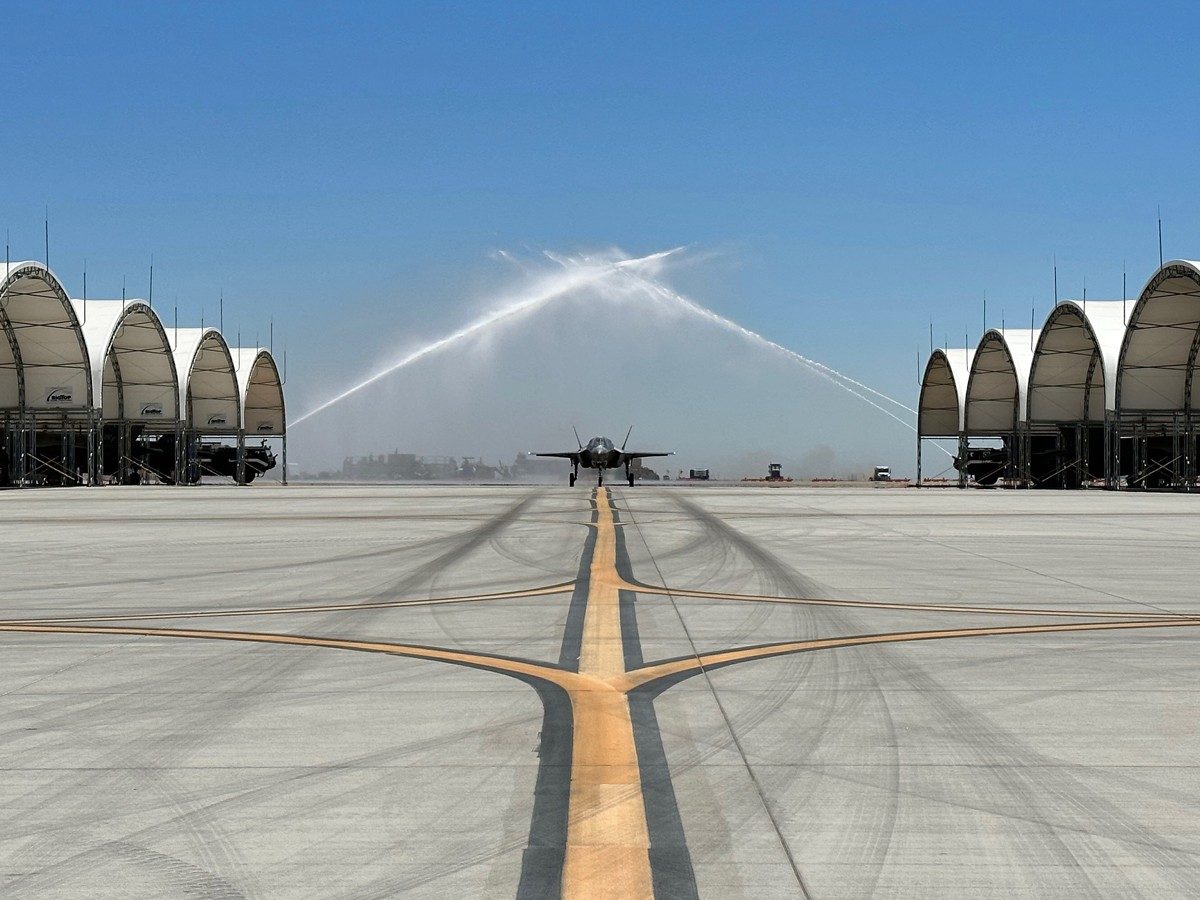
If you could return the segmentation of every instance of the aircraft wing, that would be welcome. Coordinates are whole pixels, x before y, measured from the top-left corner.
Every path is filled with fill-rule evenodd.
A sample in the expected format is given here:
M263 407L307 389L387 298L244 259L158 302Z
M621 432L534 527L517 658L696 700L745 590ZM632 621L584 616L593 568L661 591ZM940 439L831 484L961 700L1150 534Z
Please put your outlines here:
M534 453L530 455L540 457L544 457L561 458L575 460L579 458L579 451L571 451L569 452Z
M673 451L669 452L651 452L629 451L621 451L623 456L629 458L665 457L667 456L674 455Z

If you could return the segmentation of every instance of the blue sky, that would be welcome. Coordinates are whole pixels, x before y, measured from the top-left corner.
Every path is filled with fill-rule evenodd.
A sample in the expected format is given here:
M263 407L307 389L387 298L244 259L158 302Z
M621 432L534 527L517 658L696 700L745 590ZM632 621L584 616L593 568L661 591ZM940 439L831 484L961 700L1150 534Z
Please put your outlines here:
M1088 4L320 4L52 4L14 7L6 19L22 23L0 60L7 112L0 225L11 232L14 256L41 256L43 209L51 209L51 264L75 293L86 256L90 294L144 293L149 257L154 254L156 305L178 302L185 322L214 317L217 295L225 292L227 329L265 333L269 318L286 338L301 395L366 370L397 336L436 335L470 317L463 298L485 294L493 249L619 247L636 254L684 244L710 256L677 278L696 298L778 341L906 398L914 396L914 354L933 317L937 336L978 332L985 290L992 320L1028 321L1031 302L1044 314L1051 301L1051 259L1057 256L1061 295L1119 296L1123 260L1133 292L1156 266L1155 208L1162 206L1167 257L1200 254L1195 103L1200 65L1186 31L1162 23L1188 20L1189 7Z

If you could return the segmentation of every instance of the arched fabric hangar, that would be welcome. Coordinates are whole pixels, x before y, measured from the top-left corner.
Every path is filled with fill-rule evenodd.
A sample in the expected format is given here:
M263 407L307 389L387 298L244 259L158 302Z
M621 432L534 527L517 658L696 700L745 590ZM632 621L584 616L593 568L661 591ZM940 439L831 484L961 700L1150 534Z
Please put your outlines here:
M75 300L74 304L80 317L91 360L93 385L99 388L96 405L102 416L101 440L98 447L100 472L123 482L151 475L167 480L174 477L173 452L147 454L152 436L171 435L170 441L160 440L165 446L177 440L180 422L180 386L170 339L159 317L147 303L139 300Z
M1200 261L1173 260L1162 265L1146 283L1132 309L1120 356L1116 393L1116 401L1124 415L1171 415L1183 412L1189 402L1190 371L1194 368L1197 340L1200 329Z
M923 377L918 410L918 433L925 438L956 438L963 429L963 418L967 384L974 351L962 348L948 349L937 348L933 351L927 363Z
M181 419L186 430L201 435L236 435L240 427L240 402L235 366L227 344L220 332L214 328L189 328L178 330L173 349L174 360L179 381L179 395L182 412Z
M5 335L0 356L0 403L5 404L5 424L9 439L12 477L26 483L83 483L91 479L94 463L94 424L92 372L82 328L70 299L54 273L39 261L5 263L0 280L0 323Z
M206 437L237 437L241 428L239 392L235 366L226 341L218 330L213 328L187 328L173 332L175 365L179 380L183 440L177 461L177 470L183 473L182 482L193 483L206 473L200 458L200 441Z
M989 329L982 337L972 358L964 407L964 441L968 455L981 457L971 463L971 470L980 484L992 482L1001 475L1011 480L1023 478L1026 455L1023 447L1027 408L1028 379L1037 332L1029 329ZM1005 455L970 449L970 438L999 440L1007 451Z
M269 350L261 348L232 348L231 353L234 357L242 406L242 421L247 436L282 437L286 432L285 404L282 381L276 362Z
M246 441L256 438L280 438L282 447L282 480L286 484L286 410L282 379L276 362L269 350L262 348L232 348L238 379L242 409L241 418L243 427L240 445L243 473L239 480L252 481L261 461L253 457L254 449L246 449Z
M959 439L962 434L966 392L974 350L963 348L944 349L938 348L931 353L923 374L918 405L917 450L918 484L922 477L922 441L929 439Z
M1200 261L1172 260L1163 264L1147 281L1131 311L1121 351L1116 386L1116 420L1113 431L1115 465L1131 486L1166 487L1192 485L1196 479L1196 430L1191 421L1200 393L1195 373L1200 334Z
M1030 453L1029 474L1034 486L1073 487L1102 478L1108 481L1112 470L1107 428L1115 413L1117 371L1129 305L1123 301L1090 301L1062 300L1050 312L1038 338L1031 365L1029 382L1028 419Z

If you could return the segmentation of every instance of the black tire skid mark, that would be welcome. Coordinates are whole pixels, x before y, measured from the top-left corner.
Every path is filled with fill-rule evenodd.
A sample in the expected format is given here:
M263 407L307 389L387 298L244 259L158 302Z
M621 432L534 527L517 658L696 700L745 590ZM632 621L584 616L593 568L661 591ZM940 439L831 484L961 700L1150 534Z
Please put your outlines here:
M720 530L711 523L690 516L689 521L699 525L700 534L694 542L698 548L708 548L703 556L705 572L692 574L701 584L708 584L729 566L729 560L735 556L735 551L731 543ZM734 632L732 639L736 642L752 634L772 616L779 612L764 604L747 604L737 611L740 617L738 630ZM619 564L619 573L630 584L643 584L633 575L632 561L627 559ZM662 561L661 555L654 555L653 560Z
M322 557L318 557L284 563L259 566L232 566L222 569L229 576L260 574L272 572L282 572L333 565L349 562L382 559L428 549L446 540L446 535L373 550ZM211 577L211 572L202 571L192 573L174 574L166 573L132 578L82 582L58 582L52 585L5 586L6 597L24 593L47 592L101 588L131 587L144 584L159 585L168 577L175 581L186 581Z
M561 580L569 580L572 574L578 571L579 546L563 541L558 549L553 560L548 558L543 548L526 548L527 540L507 533L495 536L491 545L493 550L503 558L521 565L528 569L545 572ZM552 521L540 523L551 525L558 529L573 525L581 529L594 527L594 515L588 522L574 521ZM578 516L578 509L562 510L573 517ZM522 517L523 525L534 521L529 517Z
M1098 834L1123 845L1182 894L1194 893L1200 883L1200 866L1193 852L1168 845L1163 837L1137 822L1118 805L1096 794L1073 770L1087 769L1040 753L978 709L967 705L912 657L890 647L879 658L896 676L925 699L939 724L939 734L948 738L944 748L957 748L961 764L980 768L981 776L991 780L1012 803L1012 808L1029 811L1017 819L1024 824L1035 826L1042 840L1033 841L1023 829L1016 829L1025 846L1023 858L1034 860L1054 855L1052 862L1064 872L1077 871L1083 884L1039 884L1039 893L1085 892L1111 896L1111 888L1098 886L1088 868L1103 868L1107 877L1120 876L1129 894L1137 894L1140 888L1120 867L1111 870L1108 859L1099 856L1082 863L1062 834ZM993 792L982 788L976 803L966 803L963 797L941 798L943 802L988 811L999 817L1013 817L987 798ZM1049 868L1035 863L1029 868L1038 874Z
M887 701L878 679L855 657L837 659L837 655L792 654L790 663L780 666L772 680L762 690L763 700L756 700L749 710L730 717L731 725L745 737L789 703L797 689L802 691L815 666L827 667L821 692L828 699L814 724L805 728L795 748L795 760L810 760L824 740L840 730L867 706L868 693L860 691L842 692L838 686L849 678L867 673L874 686L868 697L887 720ZM830 593L820 583L795 571L763 546L695 503L680 496L671 497L685 511L704 522L716 539L724 541L754 564L756 579L763 593L796 596L827 597ZM865 855L861 843L855 869L868 893L877 882L888 854L898 812L898 802L894 793L886 804L865 806L859 816L869 816L881 824ZM820 623L832 624L851 633L861 628L861 618L854 612L833 607L791 607L799 640L816 637ZM788 776L778 787L792 790L802 805L810 800L820 788L817 779L810 779L799 792L793 785L796 776ZM891 783L897 783L900 776L898 755L893 754L887 765L885 777Z
M253 804L268 800L285 788L294 793L310 789L315 782L333 781L346 774L354 775L364 768L383 766L402 758L429 751L502 728L517 727L526 719L508 718L504 721L493 721L459 729L451 734L342 760L329 765L284 767L262 771L241 783L238 787L207 801L203 810L217 816L226 816L250 808ZM270 821L293 820L302 816L314 816L328 809L336 808L358 794L374 796L378 790L377 785L373 783L346 789L329 785L327 795L310 801L297 809L294 805L285 815L276 817ZM72 823L74 827L84 828L95 827L106 820L102 815L89 818L76 818ZM177 821L177 817L151 826L126 837L131 840L141 837L143 832L160 830ZM512 851L524 846L523 842L500 848L499 853ZM152 807L138 812L152 811L162 807Z
M219 666L226 684L232 677L244 685L239 691L244 702L239 705L225 703L211 704L207 714L197 723L196 709L180 707L170 721L174 724L165 737L147 739L144 735L130 740L113 753L113 762L127 762L131 757L157 761L185 756L195 751L222 727L246 714L250 708L260 705L279 686L295 679L297 673L317 663L321 657L295 651L306 648L295 648L283 658L273 657L270 665L263 665L261 653L272 648L239 648L197 661L183 656L173 677L160 678L159 683L178 682L181 694L190 695L197 680L195 673ZM533 494L526 494L499 516L460 536L452 547L365 602L375 602L400 590L425 583L444 567L459 562L474 549L486 543L492 534L515 520L532 499ZM74 782L49 795L39 792L38 808L60 803L80 790L85 773L70 773L61 777ZM134 787L138 779L131 769L106 769L116 782L104 787L110 793L124 792ZM333 629L354 610L325 614L315 631ZM103 698L93 705L93 713L107 705L120 705L126 699L122 693L110 698ZM211 828L207 834L188 834L207 849L215 833ZM231 860L237 857L237 850L228 838L217 838ZM169 704L171 693L158 695L159 703ZM387 610L365 610L358 616L381 612ZM179 823L187 829L192 825L185 819Z
M953 708L957 712L948 721L962 746L971 746L981 732L990 732L993 744L1001 745L1006 757L1001 764L988 767L987 772L1001 781L1001 788L1018 804L1023 803L1035 811L1045 806L1040 799L1048 793L1055 794L1064 809L1090 803L1100 818L1119 820L1127 834L1124 839L1148 849L1158 859L1146 861L1148 865L1167 872L1167 877L1182 894L1195 889L1196 881L1177 876L1182 861L1195 868L1195 861L1188 852L1177 848L1163 848L1161 839L1123 814L1119 808L1093 794L1083 802L1079 798L1090 793L1084 784L1069 775L1062 776L1068 786L1048 792L1030 772L1058 772L1063 768L1054 761L1040 757L1015 737L960 703L951 703L945 690L911 662L911 655L898 648L878 647L868 651L878 664L881 659L894 669L905 672L922 699L937 698L927 702L938 718L947 720L947 710ZM1077 869L1085 881L1071 886L1072 891L1101 892L1073 853L1052 826L1047 826L1043 841L1031 841L1024 832L1018 832L1018 838L1024 840L1026 857L1045 859L1047 851L1054 854L1053 865L1063 870ZM1062 886L1042 882L1037 890L1052 893L1063 890ZM1047 817L1035 812L1026 822L1043 823ZM1034 865L1030 871L1038 874L1048 871L1050 867ZM1066 826L1069 831L1089 831L1081 826ZM863 654L862 648L848 648L854 656ZM963 762L978 764L969 753ZM989 804L979 803L971 808L988 809ZM879 690L881 703L887 703L883 690ZM872 674L878 690L881 680ZM834 618L847 619L844 613ZM1123 839L1109 834L1114 841Z
M108 840L70 858L70 869L64 876L77 876L79 883L95 883L96 869L115 858L142 871L148 871L158 880L165 883L156 886L159 891L227 900L246 896L239 888L229 881L189 862L127 841ZM56 893L64 878L51 878L37 877L40 873L33 874L3 886L7 897L21 896L42 897L51 892Z
M540 754L537 789L528 842L529 849L523 857L518 893L519 900L535 900L560 896L567 832L571 777L573 722L570 698L563 694L562 702L552 708L544 699L543 748ZM598 528L590 527L580 556L575 586L564 627L558 666L577 673L590 585L590 574ZM595 490L589 493L590 518L593 525L598 521L599 512Z

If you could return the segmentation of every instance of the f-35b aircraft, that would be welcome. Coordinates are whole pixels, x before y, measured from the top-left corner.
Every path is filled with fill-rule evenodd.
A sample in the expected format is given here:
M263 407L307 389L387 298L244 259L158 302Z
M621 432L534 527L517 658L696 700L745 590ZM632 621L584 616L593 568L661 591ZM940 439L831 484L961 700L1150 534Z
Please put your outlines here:
M648 457L664 457L674 454L670 452L655 452L627 451L625 448L632 430L631 426L621 447L616 449L613 441L603 436L593 437L584 445L575 429L578 449L574 451L547 453L535 453L534 456L561 458L571 460L574 469L569 476L569 484L573 487L577 480L580 466L597 470L597 484L602 486L605 470L618 468L624 465L626 477L630 486L634 485L634 476L631 470L631 464L636 460Z

